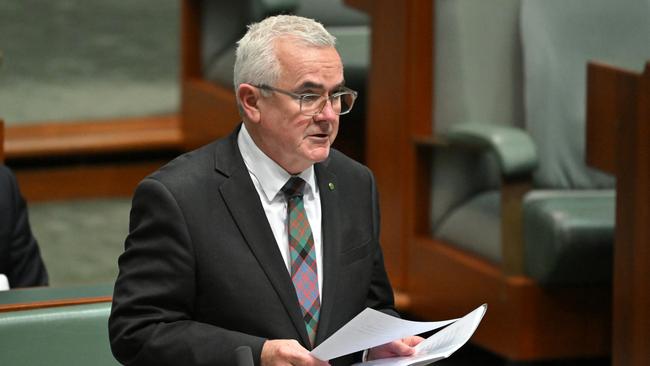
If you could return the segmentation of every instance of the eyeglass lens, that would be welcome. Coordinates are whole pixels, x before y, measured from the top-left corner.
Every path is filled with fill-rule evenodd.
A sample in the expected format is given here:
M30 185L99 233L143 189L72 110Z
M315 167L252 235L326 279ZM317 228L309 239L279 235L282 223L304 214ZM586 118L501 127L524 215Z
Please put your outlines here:
M338 115L348 113L351 109L354 102L354 95L351 93L342 93L331 97L306 95L301 98L301 113L308 115L317 115L324 109L328 99L330 100L333 111Z

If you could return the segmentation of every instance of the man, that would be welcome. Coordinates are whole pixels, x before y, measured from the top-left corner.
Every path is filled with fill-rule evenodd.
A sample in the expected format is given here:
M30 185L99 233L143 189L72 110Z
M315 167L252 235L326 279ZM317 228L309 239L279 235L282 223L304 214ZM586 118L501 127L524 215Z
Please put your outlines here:
M9 287L16 288L34 286L46 286L48 282L48 275L40 254L38 244L32 233L29 222L26 204L22 196L13 173L5 165L0 165L0 275L6 276Z
M379 241L379 217L374 179L368 169L330 148L338 130L339 116L351 109L357 93L344 87L343 67L332 37L317 21L294 16L276 16L251 26L238 45L234 76L237 99L243 122L231 135L178 158L141 182L134 195L129 236L119 262L120 272L116 283L109 327L113 353L122 363L136 365L234 365L235 348L243 345L251 347L256 365L328 365L308 352L368 306L394 315L392 291L385 272ZM411 354L420 337L413 337L369 350L367 357L374 358ZM343 366L361 359L360 353L330 361Z

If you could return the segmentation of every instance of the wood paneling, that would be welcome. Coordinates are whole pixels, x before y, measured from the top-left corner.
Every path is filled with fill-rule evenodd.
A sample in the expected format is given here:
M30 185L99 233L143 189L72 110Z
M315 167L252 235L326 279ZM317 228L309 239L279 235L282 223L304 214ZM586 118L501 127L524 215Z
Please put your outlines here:
M634 119L636 114L635 106L638 75L630 71L619 70L609 66L592 63L588 65L587 109L586 140L586 161L590 165L611 174L616 174L617 169L616 158L617 135L619 130L619 120L629 121Z
M115 163L84 165L73 165L58 167L50 167L26 169L15 169L15 173L22 192L27 201L31 202L38 201L76 199L107 197L131 197L138 182L164 164L166 160L135 163Z
M368 86L368 106L366 130L366 162L376 175L382 213L382 231L381 238L387 270L394 286L400 292L407 288L407 269L409 253L409 243L412 238L416 219L413 214L417 205L429 205L415 198L414 186L418 168L415 164L416 149L412 139L414 135L429 136L432 130L433 70L433 2L420 0L400 2L385 0L371 1L348 1L353 5L364 9L371 17L372 30L371 57L371 67Z
M13 168L24 196L29 202L38 201L108 197L130 197L139 181L162 165L181 150L183 140L178 117L174 115L123 119L99 122L95 121L82 122L48 123L8 127L6 131L6 153L7 165ZM166 151L168 153L145 157L154 152ZM144 153L144 158L137 156Z
M5 134L4 126L4 122L1 118L0 121L0 162L1 164L4 160L4 132Z
M102 121L52 122L11 126L6 128L5 154L8 160L41 157L80 155L168 149L179 149L184 141L177 115L131 118L126 118Z
M629 71L619 70L604 65L590 64L588 70L588 110L587 161L594 166L603 170L615 173L617 179L616 188L616 227L614 257L613 342L613 365L618 366L650 365L650 276L650 61L641 75Z
M589 287L543 288L526 276L505 276L501 267L490 263L443 242L422 236L414 241L414 251L418 253L410 258L410 303L409 312L420 315L433 314L438 319L458 317L483 303L488 303L488 311L471 341L493 352L514 361L607 356L610 348L610 303L605 300L611 297L609 287Z
M237 109L233 89L225 88L204 80L195 78L184 80L182 95L182 114L184 138L184 145L186 149L196 148L217 138L225 136L231 132L240 119Z
M181 77L182 81L202 77L201 64L201 29L200 0L181 0L181 34L180 38L181 60Z
M226 87L217 85L204 79L202 70L201 53L201 13L200 0L181 0L181 117L185 149L195 148L220 137L227 135L240 120L236 105L234 92L230 85Z

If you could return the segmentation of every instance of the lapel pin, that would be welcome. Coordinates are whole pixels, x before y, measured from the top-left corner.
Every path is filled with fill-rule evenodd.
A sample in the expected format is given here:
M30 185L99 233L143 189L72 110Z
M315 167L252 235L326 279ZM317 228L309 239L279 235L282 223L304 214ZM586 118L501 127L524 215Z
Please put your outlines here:
M329 181L328 186L330 191L332 191L336 188L335 187L334 183L330 182Z

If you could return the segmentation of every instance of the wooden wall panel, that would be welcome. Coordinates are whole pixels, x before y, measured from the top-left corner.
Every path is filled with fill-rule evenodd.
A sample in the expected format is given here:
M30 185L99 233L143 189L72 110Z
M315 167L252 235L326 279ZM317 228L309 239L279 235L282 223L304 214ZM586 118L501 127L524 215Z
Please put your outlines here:
M372 31L371 56L371 66L368 89L368 108L366 130L366 162L376 175L382 214L382 246L384 250L386 266L394 286L398 291L408 287L407 273L409 243L412 239L416 219L413 214L416 203L428 206L429 202L420 202L415 198L414 186L417 173L415 162L416 151L413 136L430 136L432 131L433 101L433 1L413 0L398 2L387 0L365 1L348 0L347 3L365 11L371 16Z
M151 173L164 164L166 160L137 163L115 163L92 165L78 165L32 169L18 169L14 170L23 195L28 202L58 200L122 197L131 197L137 184L147 175Z
M592 63L588 67L587 150L587 160L589 164L606 171L615 173L617 179L616 194L616 227L614 257L613 338L613 365L618 366L650 365L650 284L650 198L650 61L641 74Z
M4 139L5 141L4 135L5 131L4 130L4 122L1 118L0 121L0 162L1 164L4 160Z

